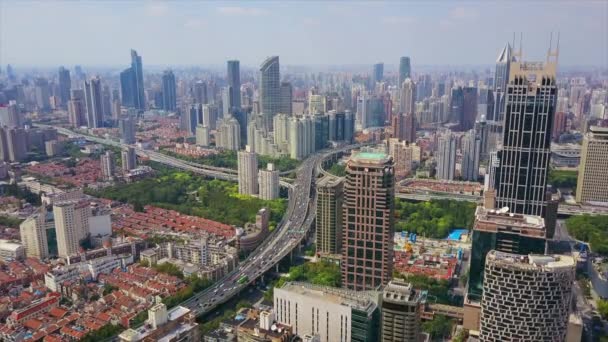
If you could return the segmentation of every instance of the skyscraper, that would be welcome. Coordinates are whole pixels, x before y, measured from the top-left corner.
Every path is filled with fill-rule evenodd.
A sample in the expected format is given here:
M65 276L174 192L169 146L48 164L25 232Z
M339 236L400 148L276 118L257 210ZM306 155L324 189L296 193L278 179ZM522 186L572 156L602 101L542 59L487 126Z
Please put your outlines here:
M261 169L258 174L259 178L259 198L266 200L271 200L279 198L279 171L275 167L274 163L268 163L266 169Z
M163 104L162 108L166 111L175 111L177 106L176 97L176 85L174 73L170 70L165 70L162 76L162 86Z
M97 76L85 82L85 97L87 113L87 127L92 128L98 128L103 127L103 116L102 93L101 79Z
M510 212L535 215L545 217L547 177L551 153L550 148L553 118L555 113L556 96L557 92L556 81L557 53L547 55L547 63L534 63L515 61L510 63L510 71L509 81L506 91L504 125L504 132L502 142L502 149L498 153L499 166L496 181L497 207L509 207Z
M65 257L78 253L80 241L84 239L89 232L89 219L91 215L91 209L88 202L66 201L61 202L57 202L53 204L53 213L55 221L55 227L57 236L58 256Z
M403 83L407 78L411 78L411 74L410 57L405 56L400 58L398 86L401 87Z
M68 103L68 116L69 122L72 127L80 127L86 124L86 112L85 95L83 89L75 89L71 91L71 98Z
M416 92L416 84L408 77L401 85L400 106L400 112L408 114L415 114Z
M392 277L393 265L394 204L394 176L392 159L384 153L370 152L360 152L353 155L346 165L346 175L344 187L344 204L343 209L344 217L341 270L342 276L342 286L356 290L365 290L374 289L380 285L386 285Z
M238 176L239 194L254 195L258 193L258 167L257 154L251 151L249 146L246 146L245 151L238 151Z
M48 225L46 220L47 214L45 205L43 206L22 222L19 227L21 242L25 248L27 257L34 257L40 259L46 259L49 255L49 250L47 232ZM54 231L54 223L52 220L50 223Z
M227 63L227 79L228 85L231 89L231 101L228 105L228 108L235 108L240 109L241 105L241 95L240 90L241 86L240 77L240 62L237 60L228 60Z
M461 112L461 116L459 119L460 131L467 131L473 128L477 117L478 101L477 92L477 88L473 87L463 87L463 108Z
M120 139L122 143L127 144L135 144L135 127L134 119L129 116L119 119L119 130L121 135Z
M438 140L437 161L437 167L436 178L443 180L453 180L454 178L456 158L456 140L453 134L449 131L444 133L440 136Z
M379 82L383 81L384 67L384 63L380 62L373 65L372 84L371 90L372 89L374 89L376 83Z
M381 342L393 342L397 341L408 342L416 342L421 341L420 337L421 331L421 316L422 306L425 296L419 291L415 290L411 284L394 278L382 291L381 324Z
M488 117L488 119L493 121L502 122L504 111L504 103L505 95L509 81L510 69L511 62L515 61L512 51L512 47L507 43L499 55L496 61L494 81L494 97L496 106L493 115Z
M0 126L6 126L12 128L21 127L21 120L19 108L15 102L11 101L8 105L0 104Z
M232 97L233 95L232 88L229 86L225 87L223 87L221 92L222 100L222 114L223 112L222 118L226 118L230 116L232 111L231 104L233 101Z
M343 178L333 177L324 177L316 183L317 195L316 239L316 250L317 254L338 254L342 253L343 206Z
M112 151L107 150L100 158L101 168L101 172L104 179L107 180L111 180L114 178L115 164L114 160L114 156L112 152Z
M210 136L209 129L208 127L201 124L196 125L196 144L203 147L206 147L210 145L209 140L210 142Z
M565 341L573 293L573 283L575 279L575 269L576 263L571 256L561 255L557 256L543 255L522 255L492 251L487 254L484 274L483 295L481 306L480 333L479 342L520 341Z
M126 107L135 108L135 96L136 90L135 77L132 68L127 68L120 73L121 97L122 104Z
M591 126L588 133L585 134L581 151L581 159L578 174L578 179L576 189L576 201L580 203L589 201L608 202L608 184L606 174L608 167L608 128L595 126Z
M137 157L135 149L132 147L126 147L128 148L122 150L121 153L121 160L122 168L123 172L127 172L132 170L136 168L137 166Z
M240 125L237 120L233 116L228 118L222 119L217 129L216 136L216 146L223 149L236 151L240 149L241 142L240 141Z
M449 121L453 123L460 123L460 121L464 116L464 92L461 86L452 88L451 92L450 103L450 114Z
M201 104L207 104L209 103L208 98L207 87L207 83L199 80L194 84L193 89L193 96L196 103Z
M291 83L287 82L281 82L280 87L280 106L279 113L286 114L290 116L293 114L292 103L292 93L293 91Z
M134 107L141 111L145 110L145 102L144 89L143 74L142 59L135 50L131 50L131 68L133 73L134 81L135 79L134 86L135 86L133 95L134 103Z
M260 68L259 99L264 121L264 126L267 131L272 131L273 119L276 114L280 112L281 96L279 58L277 55L266 59L262 64Z
M461 174L462 178L467 181L477 181L479 174L479 166L481 147L481 141L475 130L471 130L466 133L464 137L462 151Z
M35 84L35 94L36 104L39 110L50 110L50 92L48 80L44 78L36 78L34 82Z
M71 83L70 72L62 66L58 70L59 88L59 93L61 101L62 106L66 109L70 97Z

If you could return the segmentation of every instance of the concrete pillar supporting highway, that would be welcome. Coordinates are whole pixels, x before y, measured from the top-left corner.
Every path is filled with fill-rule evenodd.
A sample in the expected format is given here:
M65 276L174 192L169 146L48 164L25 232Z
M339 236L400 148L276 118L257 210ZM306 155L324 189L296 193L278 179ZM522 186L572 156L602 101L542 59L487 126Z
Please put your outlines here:
M279 264L278 262L275 266L275 271L278 275L279 271Z

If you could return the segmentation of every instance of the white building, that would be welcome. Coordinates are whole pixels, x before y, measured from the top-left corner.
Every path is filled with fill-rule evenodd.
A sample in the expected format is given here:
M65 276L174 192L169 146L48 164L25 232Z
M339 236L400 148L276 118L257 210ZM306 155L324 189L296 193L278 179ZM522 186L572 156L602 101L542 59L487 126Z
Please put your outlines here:
M217 129L216 136L216 147L228 150L238 150L240 147L240 126L238 122L234 117L230 116L230 117L223 119L220 123Z
M238 151L238 178L239 192L240 194L253 195L258 193L258 164L256 152L252 152L248 144L245 151Z
M129 147L125 149L121 152L122 171L127 172L136 168L137 166L137 158L135 150L133 147Z
M7 262L14 260L21 260L25 259L26 255L25 249L23 245L17 242L8 240L0 239L0 260Z
M480 137L476 134L475 130L471 129L464 137L462 151L461 175L464 180L471 181L477 181L479 174L479 166L481 147L481 142Z
M274 164L268 163L266 170L259 170L259 198L266 200L271 200L279 198L279 171L275 169Z
M79 242L87 237L89 229L89 219L91 215L91 209L88 202L67 201L55 203L53 207L53 214L55 221L55 226L57 237L58 256L66 257L79 251Z
M456 140L452 133L448 131L439 138L437 154L436 158L437 162L437 169L436 178L444 180L453 180L454 178L456 159Z
M204 147L208 147L210 144L210 140L209 127L201 124L198 124L196 128L196 145Z

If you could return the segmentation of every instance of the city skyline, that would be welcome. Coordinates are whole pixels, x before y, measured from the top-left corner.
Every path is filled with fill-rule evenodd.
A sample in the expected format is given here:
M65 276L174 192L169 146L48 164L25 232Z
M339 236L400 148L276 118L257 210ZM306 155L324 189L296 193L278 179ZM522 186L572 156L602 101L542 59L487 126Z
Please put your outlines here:
M430 4L406 3L359 2L339 5L330 3L320 12L318 3L295 3L288 6L265 2L247 3L131 2L127 3L65 2L41 3L4 2L0 5L0 37L3 42L0 51L0 65L43 66L61 65L116 66L125 64L125 50L133 48L144 57L144 64L151 66L196 65L221 65L230 59L239 59L244 67L255 67L269 55L279 55L283 65L360 65L384 62L391 69L399 64L399 56L411 56L412 65L491 65L504 43L512 41L514 32L523 32L524 59L538 59L548 49L551 32L561 32L560 66L605 66L608 59L608 30L602 27L608 20L608 3L591 1L580 3L567 2L497 3L487 4L438 2ZM517 22L508 22L500 27L492 24L500 17L518 17ZM63 44L57 49L59 37L75 40L80 44ZM254 37L268 37L268 39L247 39L242 32ZM374 25L358 25L360 21L374 22ZM127 21L133 29L123 30ZM232 25L224 25L229 19Z

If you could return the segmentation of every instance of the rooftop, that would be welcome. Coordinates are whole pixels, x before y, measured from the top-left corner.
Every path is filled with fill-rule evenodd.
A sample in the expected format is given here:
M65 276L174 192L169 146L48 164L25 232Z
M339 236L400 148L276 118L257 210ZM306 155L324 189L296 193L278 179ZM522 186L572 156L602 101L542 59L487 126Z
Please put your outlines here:
M527 269L534 268L532 269L546 270L573 269L576 264L574 259L572 256L562 255L536 255L532 254L528 255L523 255L501 252L493 250L487 254L487 259L506 264L511 264L514 266L520 266Z
M376 303L372 299L370 292L360 291L353 291L345 289L299 282L287 282L279 289L317 299L327 303L332 303L338 305L342 305L346 306L370 313L376 308Z
M360 163L379 164L383 164L389 162L390 158L386 153L380 152L365 151L361 151L353 154L350 160Z

